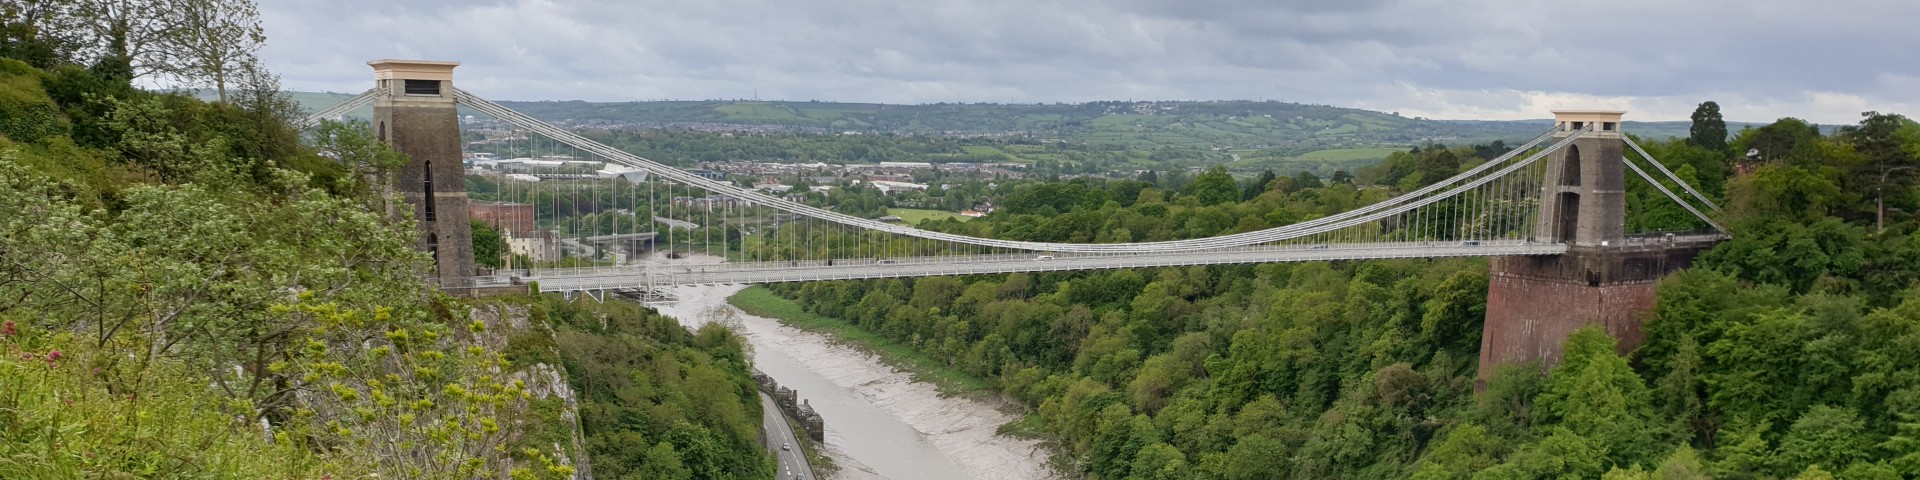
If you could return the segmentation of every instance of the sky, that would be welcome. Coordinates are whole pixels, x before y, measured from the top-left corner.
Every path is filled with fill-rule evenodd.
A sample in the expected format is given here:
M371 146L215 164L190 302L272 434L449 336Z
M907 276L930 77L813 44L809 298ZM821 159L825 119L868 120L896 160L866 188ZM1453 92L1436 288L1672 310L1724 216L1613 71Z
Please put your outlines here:
M608 101L742 99L900 103L963 102L1040 103L1118 100L1272 100L1351 107L1439 119L1546 119L1554 109L1623 109L1631 120L1684 120L1701 101L1717 101L1728 120L1767 122L1787 115L1823 123L1855 123L1868 109L1920 116L1920 0L1599 0L1593 1L1475 0L260 0L268 41L261 57L290 90L358 93L373 84L367 60L387 58L460 61L454 84L488 99Z

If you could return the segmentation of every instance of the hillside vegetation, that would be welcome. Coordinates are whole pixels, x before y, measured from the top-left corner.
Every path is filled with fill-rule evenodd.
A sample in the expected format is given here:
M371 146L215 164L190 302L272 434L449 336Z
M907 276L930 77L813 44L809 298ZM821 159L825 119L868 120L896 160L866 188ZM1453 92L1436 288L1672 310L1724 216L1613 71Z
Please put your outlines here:
M124 57L82 58L63 43L87 36L22 23L8 11L0 32L0 316L0 479L128 478L570 478L597 469L607 478L766 479L773 466L757 442L760 418L740 340L718 326L691 333L652 312L635 309L572 307L554 299L466 300L449 297L421 280L432 269L411 220L386 214L399 199L377 194L406 158L375 139L365 124L324 124L304 143L289 122L298 110L256 64L215 102L135 89Z
M1647 478L1789 478L1894 479L1920 476L1920 279L1920 233L1918 175L1899 175L1920 164L1920 123L1877 112L1830 136L1790 118L1731 138L1697 137L1648 145L1667 165L1728 207L1720 219L1735 237L1659 284L1657 305L1646 320L1646 342L1627 356L1615 354L1615 341L1596 327L1572 335L1559 365L1505 365L1476 393L1474 378L1489 280L1485 261L1460 259L1299 263L788 284L772 287L810 312L915 348L1028 405L1069 473L1102 479L1418 478L1422 479ZM1236 185L1223 171L1208 172L1172 192L1150 182L1093 180L1024 186L997 213L969 222L927 222L923 227L1022 240L1085 242L1153 241L1243 232L1348 210L1388 191L1416 188L1484 157L1470 147L1409 152L1354 177L1379 189L1302 177ZM1636 180L1629 186L1631 230L1688 228L1686 214ZM1732 176L1731 151L1767 151L1748 175Z

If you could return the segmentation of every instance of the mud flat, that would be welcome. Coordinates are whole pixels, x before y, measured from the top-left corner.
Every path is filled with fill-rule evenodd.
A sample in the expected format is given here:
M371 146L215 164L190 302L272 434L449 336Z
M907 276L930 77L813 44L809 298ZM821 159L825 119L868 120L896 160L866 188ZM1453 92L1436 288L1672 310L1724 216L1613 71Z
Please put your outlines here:
M1047 455L1036 442L994 434L998 426L1016 419L990 403L966 398L940 396L934 385L912 381L910 373L896 370L869 354L834 342L829 337L784 326L774 319L745 315L725 301L745 286L677 287L678 304L659 308L692 328L711 321L728 322L744 334L753 348L756 367L798 392L825 418L827 453L840 468L837 479L1054 479L1047 469Z

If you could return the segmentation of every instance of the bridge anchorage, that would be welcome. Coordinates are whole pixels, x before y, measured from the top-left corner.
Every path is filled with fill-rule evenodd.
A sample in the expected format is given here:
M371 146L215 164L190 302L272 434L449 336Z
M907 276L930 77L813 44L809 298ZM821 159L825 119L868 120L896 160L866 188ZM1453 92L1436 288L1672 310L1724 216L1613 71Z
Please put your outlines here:
M1249 263L1396 258L1491 257L1490 284L1480 363L1482 380L1498 364L1536 360L1553 364L1568 333L1585 324L1602 324L1629 351L1642 341L1639 319L1652 304L1654 283L1661 275L1688 266L1695 255L1728 237L1705 212L1719 208L1644 151L1620 131L1622 111L1557 111L1555 127L1503 155L1433 184L1335 215L1273 228L1213 237L1117 243L1045 242L979 238L858 217L823 208L816 193L778 193L735 185L710 172L685 170L627 153L473 95L452 85L453 62L374 60L376 88L305 119L306 126L373 104L376 135L413 158L396 183L422 229L421 248L435 254L434 278L445 291L465 295L526 292L529 288L604 301L609 293L643 302L671 301L670 286L739 284ZM1705 229L1683 234L1626 232L1628 171L1692 214ZM469 225L469 211L498 231L504 245L496 268L476 268ZM462 144L462 123L471 135L485 140ZM462 121L457 106L477 115ZM494 153L493 159L463 153Z

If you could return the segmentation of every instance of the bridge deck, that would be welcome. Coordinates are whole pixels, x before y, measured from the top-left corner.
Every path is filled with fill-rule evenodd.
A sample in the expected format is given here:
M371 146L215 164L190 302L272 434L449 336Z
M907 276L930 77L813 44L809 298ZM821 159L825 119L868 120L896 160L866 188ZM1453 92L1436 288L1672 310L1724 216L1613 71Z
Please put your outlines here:
M1421 242L1270 247L1201 252L1105 255L1018 254L960 257L911 257L880 259L842 259L829 266L821 262L754 262L705 265L679 265L652 268L628 267L539 271L539 276L525 279L537 281L542 291L616 290L685 285L740 284L986 274L1051 271L1284 262L1403 258L1470 257L1561 254L1567 252L1567 245L1509 241L1440 244Z

